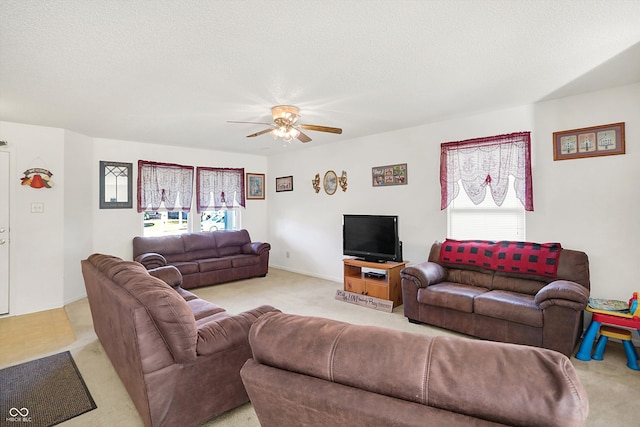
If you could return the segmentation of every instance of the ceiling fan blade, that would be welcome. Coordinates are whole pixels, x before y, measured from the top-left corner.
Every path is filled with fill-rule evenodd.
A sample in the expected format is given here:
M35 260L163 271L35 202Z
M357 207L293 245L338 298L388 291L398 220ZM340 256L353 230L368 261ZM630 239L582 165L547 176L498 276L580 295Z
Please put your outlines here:
M272 123L263 122L259 122L241 121L227 121L227 123L235 123L254 124L258 124L270 126L274 126L273 125Z
M311 138L302 132L300 132L297 138L297 139L303 143L306 143L311 141Z
M343 129L339 128L323 126L308 124L300 124L299 127L306 130L318 131L332 133L337 134L341 134Z
M249 137L254 137L259 136L272 131L272 128L269 128L246 136Z

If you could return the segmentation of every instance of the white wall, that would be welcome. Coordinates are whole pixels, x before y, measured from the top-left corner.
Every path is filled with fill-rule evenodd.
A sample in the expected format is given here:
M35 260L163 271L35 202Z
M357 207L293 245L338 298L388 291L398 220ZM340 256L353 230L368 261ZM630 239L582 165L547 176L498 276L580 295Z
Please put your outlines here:
M63 283L64 259L63 251L64 233L64 152L65 134L63 130L45 127L4 122L0 122L0 139L8 142L12 157L10 184L10 286L9 305L10 315L46 310L62 306L64 294ZM54 174L51 179L54 187L36 189L22 185L20 180L28 168L46 168ZM44 213L31 213L31 203L43 203Z
M439 143L520 131L532 131L532 168L535 210L526 216L527 240L540 242L559 241L567 248L585 251L591 258L592 296L625 299L638 289L631 266L640 258L640 199L635 188L640 178L639 158L636 141L640 138L640 84L522 107L490 112L393 132L283 154L269 159L269 173L271 177L294 175L294 192L275 193L273 186L269 186L269 240L272 245L271 265L342 282L341 219L343 213L398 214L405 259L414 263L425 261L432 241L446 238L446 213L440 210ZM552 132L612 123L626 121L627 154L623 155L553 162ZM371 186L371 167L395 163L408 163L408 185L382 188ZM333 196L314 192L310 181L317 172L322 176L329 168L339 173L344 169L348 174L348 189L344 193L339 189Z
M348 213L399 215L399 231L403 246L404 259L414 263L425 261L433 241L446 238L446 211L440 211L440 190L439 179L440 143L482 136L507 133L531 129L532 116L530 107L521 107L467 118L366 137L314 148L303 156L297 151L269 158L269 172L271 177L294 175L294 191L289 193L269 192L270 241L272 245L272 265L287 269L342 282L342 215ZM371 167L407 162L409 184L389 187L372 187ZM310 182L316 172L322 177L328 169L334 169L338 175L345 169L348 175L348 187L346 192L339 190L331 197L322 190L316 194Z
M558 240L566 247L582 249L589 255L593 297L628 300L634 292L640 289L634 267L640 258L640 193L637 188L640 177L640 153L638 146L640 139L640 83L609 90L537 104L535 110L535 125L538 135L544 135L536 149L537 163L534 173L534 191L536 211L527 217L527 235L537 241ZM552 132L606 124L625 121L626 139L626 154L570 160L553 161L552 142Z
M527 239L535 242L560 241L564 247L586 251L591 260L592 296L625 299L638 290L632 267L640 257L640 198L635 187L640 178L637 142L640 138L640 83L585 95L475 115L389 133L348 140L348 128L337 144L314 146L268 158L263 157L125 141L94 138L59 129L0 121L0 139L8 141L11 155L11 263L10 316L59 307L85 294L78 263L92 252L103 252L131 259L131 238L142 233L142 220L136 209L98 209L98 169L100 160L134 163L134 180L136 180L138 159L198 166L245 167L245 172L266 173L266 200L248 200L241 222L255 240L271 242L271 266L342 282L341 218L343 213L398 214L405 259L415 263L425 260L432 242L446 237L446 213L440 210L439 143L519 131L532 131L532 163L535 211L527 214ZM626 121L627 154L553 162L552 133L556 131ZM371 187L371 167L397 163L408 163L408 186ZM328 170L348 172L348 190L330 195L314 192L310 181L317 172L322 176ZM30 167L43 167L53 171L54 188L38 190L20 186L20 176ZM294 191L275 193L275 177L294 175ZM31 202L44 202L45 213L31 213Z
M244 167L246 172L266 173L267 157L146 144L138 142L98 139L61 129L7 122L0 122L0 139L8 141L9 145L5 150L11 154L10 277L9 316L57 308L86 295L79 262L95 251L131 259L133 236L142 234L142 214L137 213L135 202L132 209L99 209L99 160L133 162L134 186L137 179L137 163L139 159L198 166L221 167ZM252 239L267 241L267 200L248 200L246 208L242 210L242 226L250 231ZM53 172L52 189L36 189L20 186L20 180L25 170L34 167L43 167ZM44 203L44 213L31 213L32 202Z
M93 150L93 139L75 132L65 131L65 138L64 157L65 165L64 172L65 176L64 199L64 226L63 243L64 273L63 277L64 289L64 304L74 301L86 295L85 289L80 266L80 260L86 258L86 254L90 253L93 245L93 237L89 231L93 229L93 219L94 205L93 200L97 198L92 179L96 174L92 168Z
M143 234L142 214L138 213L136 207L137 161L142 160L172 163L192 166L245 168L245 172L254 173L266 173L267 161L266 157L171 146L166 146L127 141L102 139L96 138L92 172L93 186L96 190L95 196L92 201L94 214L93 231L93 252L107 253L127 259L132 259L132 237ZM99 209L99 199L97 191L99 184L99 164L100 160L133 163L134 204L132 209ZM242 227L248 229L253 241L266 241L268 236L266 215L267 209L267 200L246 200L246 209L242 209Z

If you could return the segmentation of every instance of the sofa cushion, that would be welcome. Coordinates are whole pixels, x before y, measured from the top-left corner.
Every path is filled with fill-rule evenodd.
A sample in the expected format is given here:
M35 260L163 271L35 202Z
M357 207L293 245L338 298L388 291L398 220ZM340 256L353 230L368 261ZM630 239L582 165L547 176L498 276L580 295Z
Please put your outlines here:
M230 258L233 268L249 266L260 264L261 261L259 257L255 255L237 255Z
M493 275L478 271L466 269L451 268L447 270L445 281L480 287L488 289L492 289Z
M98 253L94 253L88 257L88 261L96 267L100 271L104 273L109 267L117 264L122 261L122 259L111 255L100 254Z
M232 256L235 255L242 254L242 246L226 246L228 247L220 248L218 249L219 255L222 257Z
M208 301L197 298L186 301L190 308L196 321L212 315L226 310Z
M186 290L179 286L174 288L179 295L186 301L189 301L198 298L196 295Z
M243 246L248 243L251 243L250 237L248 231L243 229L244 230L230 231L217 231L216 238L220 256L226 256L239 254L243 253Z
M421 288L418 293L418 300L420 303L447 308L470 313L474 312L474 298L483 293L489 292L484 288L449 282L443 282L438 284L429 286L426 288Z
M534 296L538 291L544 287L547 283L542 281L527 279L529 278L519 278L511 276L505 276L504 273L496 273L493 280L492 290L501 290L522 293Z
M147 274L143 275L135 271L131 271L123 278L125 282L122 286L145 307L164 339L175 361L181 363L195 360L196 355L194 343L197 335L196 325L194 316L187 302L172 288L161 280Z
M182 260L182 258L176 257L184 254L184 245L181 235L168 235L170 236L148 237L136 236L133 240L133 247L134 257L144 253L148 253L152 252L159 253L166 257L168 262L171 262L170 257L174 260Z
M199 266L199 271L202 272L214 271L217 270L231 268L232 266L232 260L226 257L224 258L210 258L198 260L197 262Z
M151 269L147 270L149 274L162 280L169 285L174 288L179 287L182 283L182 275L176 267L171 265L166 265L168 266L164 266Z
M137 275L142 274L145 276L149 275L146 269L139 263L132 261L123 261L121 260L117 263L109 265L103 272L107 277L122 286L133 277L137 277Z
M199 267L197 262L189 261L191 262L176 262L171 264L177 267L181 274L184 276L184 275L195 274L199 272Z
M184 243L185 257L186 260L198 260L206 258L214 258L219 256L215 234L212 232L197 232L193 233L182 234L182 238Z
M493 290L477 296L474 300L474 312L477 314L508 321L527 325L540 328L543 326L543 311L538 308L534 301L534 296L508 291Z

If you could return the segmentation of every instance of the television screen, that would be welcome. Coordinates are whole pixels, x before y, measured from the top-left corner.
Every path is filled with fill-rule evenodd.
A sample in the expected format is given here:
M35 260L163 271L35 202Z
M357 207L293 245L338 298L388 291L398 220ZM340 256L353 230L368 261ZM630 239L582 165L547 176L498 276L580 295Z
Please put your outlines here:
M368 261L380 262L389 261L402 261L401 246L398 234L398 217L387 215L357 215L345 214L343 217L343 254L362 258Z

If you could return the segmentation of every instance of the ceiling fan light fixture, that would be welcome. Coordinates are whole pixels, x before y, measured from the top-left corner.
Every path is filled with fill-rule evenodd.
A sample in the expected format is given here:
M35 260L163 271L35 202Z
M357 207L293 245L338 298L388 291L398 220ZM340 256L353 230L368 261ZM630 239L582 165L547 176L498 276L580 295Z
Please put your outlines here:
M295 123L300 117L299 110L298 108L293 106L287 105L279 105L272 108L272 117L275 122L277 118L278 119L282 119L287 122L291 124Z
M297 123L300 118L299 110L297 107L289 105L279 105L271 108L273 121L272 123L240 121L230 121L230 123L238 123L259 124L269 126L268 128L246 136L249 137L256 137L268 133L275 139L282 138L287 143L291 143L292 139L297 139L303 143L311 142L311 138L300 130L300 129L338 134L342 134L342 129L338 128L301 123Z

